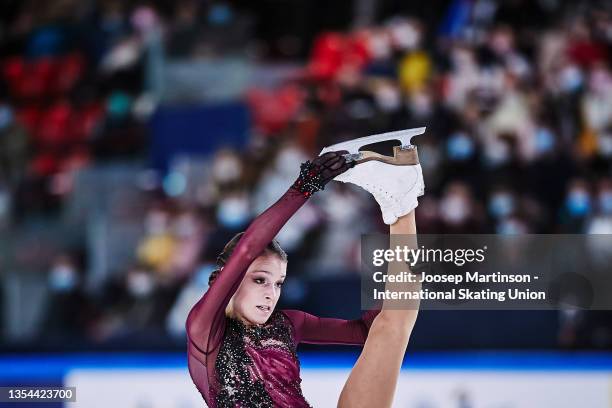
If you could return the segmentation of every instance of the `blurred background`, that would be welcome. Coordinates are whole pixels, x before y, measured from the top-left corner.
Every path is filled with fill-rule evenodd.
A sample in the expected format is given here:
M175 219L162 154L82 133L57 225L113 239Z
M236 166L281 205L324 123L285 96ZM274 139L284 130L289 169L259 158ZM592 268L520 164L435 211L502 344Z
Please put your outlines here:
M0 384L80 384L81 406L187 407L203 405L186 372L184 323L189 310L207 289L208 277L224 244L286 191L299 172L299 163L316 155L324 146L361 136L404 128L427 126L426 134L416 138L427 188L416 213L420 233L573 234L612 234L612 4L607 1L514 0L430 0L422 3L393 0L125 1L111 0L0 1ZM400 388L401 407L612 407L612 314L605 312L423 311L417 323ZM289 275L279 307L300 309L320 315L351 318L359 315L359 235L386 231L377 205L366 191L334 183L308 202L277 236L289 256ZM314 406L333 406L356 354L356 349L302 347L305 392ZM114 379L126 392L99 394ZM176 389L182 397L166 399Z

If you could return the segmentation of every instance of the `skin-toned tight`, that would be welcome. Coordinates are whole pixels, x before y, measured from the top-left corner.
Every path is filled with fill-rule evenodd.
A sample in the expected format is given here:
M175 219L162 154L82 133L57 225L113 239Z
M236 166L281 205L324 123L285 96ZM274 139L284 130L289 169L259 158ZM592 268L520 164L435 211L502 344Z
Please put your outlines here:
M408 342L418 314L418 304L411 310L395 310L387 308L391 305L385 302L381 312L372 323L364 347L343 388L338 403L338 408L350 408L391 407L395 392L402 362ZM395 224L390 226L390 234L416 234L414 211L398 219ZM400 272L406 265L389 263L389 274ZM391 242L395 243L392 235Z

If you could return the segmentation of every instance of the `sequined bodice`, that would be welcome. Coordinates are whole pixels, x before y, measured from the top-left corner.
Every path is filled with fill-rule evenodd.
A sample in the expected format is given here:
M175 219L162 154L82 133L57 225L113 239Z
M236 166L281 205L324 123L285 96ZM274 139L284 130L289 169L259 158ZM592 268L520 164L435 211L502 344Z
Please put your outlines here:
M216 361L215 368L220 388L216 394L215 399L217 406L226 408L247 407L309 407L301 391L299 369L299 361L296 354L296 344L292 336L291 323L282 312L275 311L264 326L247 326L236 320L228 318L225 335Z

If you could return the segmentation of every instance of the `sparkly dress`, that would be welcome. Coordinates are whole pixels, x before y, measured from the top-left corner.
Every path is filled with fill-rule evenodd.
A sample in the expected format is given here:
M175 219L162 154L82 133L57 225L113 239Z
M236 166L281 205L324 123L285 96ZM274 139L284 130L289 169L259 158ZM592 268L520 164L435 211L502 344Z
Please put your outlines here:
M361 319L351 320L320 318L298 310L274 311L265 325L247 326L237 320L226 317L225 310L230 299L238 288L250 264L264 249L289 219L306 201L307 197L292 187L274 204L252 222L214 283L190 312L187 320L189 373L209 408L292 407L290 408L310 407L302 394L299 362L296 352L298 343L360 345L364 343L370 326L378 311L367 311Z

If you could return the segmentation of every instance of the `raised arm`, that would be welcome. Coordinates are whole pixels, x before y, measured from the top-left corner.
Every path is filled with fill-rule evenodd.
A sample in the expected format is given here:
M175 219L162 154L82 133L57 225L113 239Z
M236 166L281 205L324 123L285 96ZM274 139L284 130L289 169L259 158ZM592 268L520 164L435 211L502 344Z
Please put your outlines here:
M275 203L251 223L240 240L218 277L205 295L196 304L190 312L186 324L189 341L203 356L197 359L205 360L205 356L213 351L219 346L225 327L225 310L231 298L238 288L251 262L260 254L288 220L306 201L314 192L323 188L326 183L350 167L342 156L342 152L330 152L315 159L312 163L307 162L302 165L300 176L291 188ZM207 361L201 361L205 366Z

